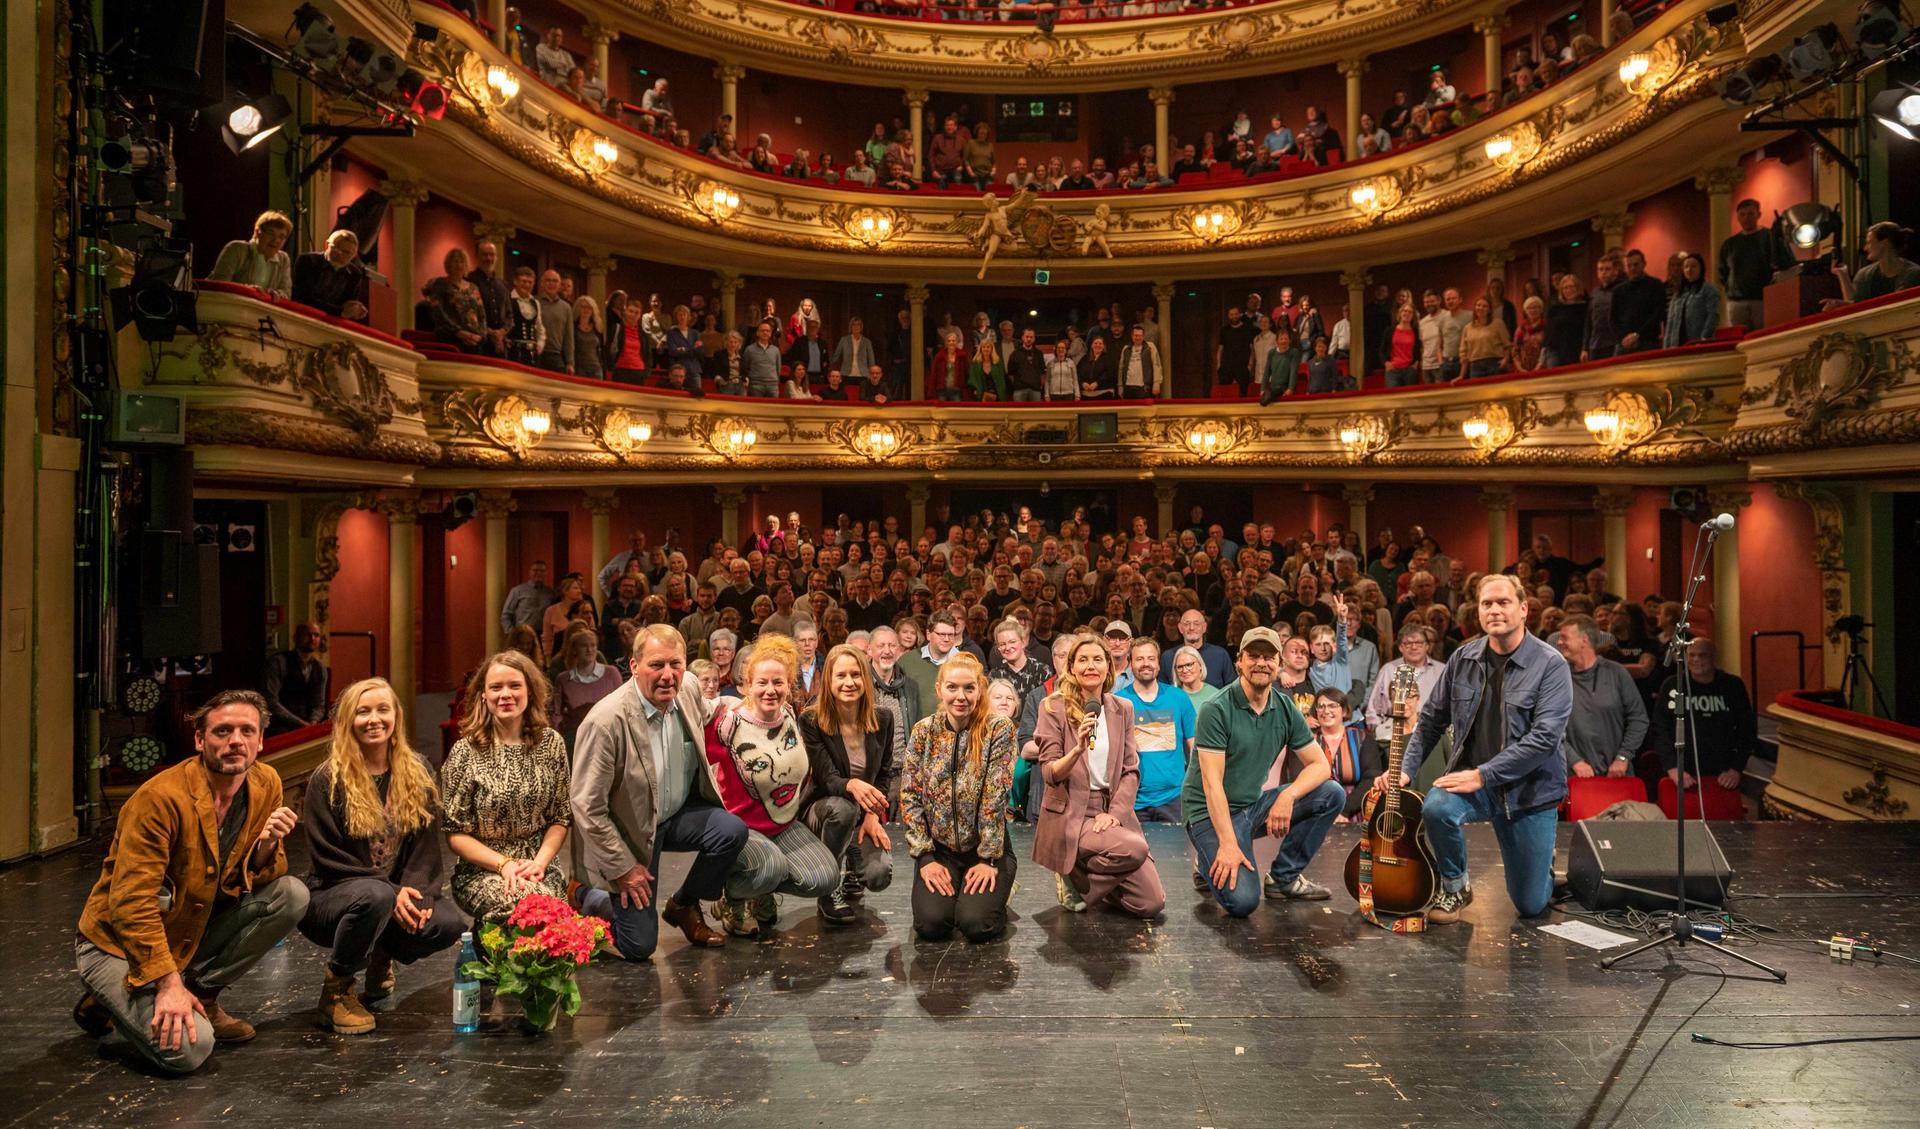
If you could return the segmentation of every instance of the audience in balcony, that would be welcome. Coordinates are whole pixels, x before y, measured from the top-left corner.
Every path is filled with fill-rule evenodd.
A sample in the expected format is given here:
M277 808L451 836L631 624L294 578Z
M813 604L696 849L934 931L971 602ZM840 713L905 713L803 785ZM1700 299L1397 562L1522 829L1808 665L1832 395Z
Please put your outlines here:
M424 290L431 325L437 338L462 352L490 355L493 342L487 331L485 310L479 290L469 278L470 270L468 255L464 249L456 247L448 251L443 259L444 276L431 281Z
M590 295L580 295L573 303L572 347L574 362L572 371L575 375L599 379L605 377L607 337L598 305Z
M536 365L551 372L573 373L575 366L573 323L575 319L573 305L562 295L562 278L558 271L549 269L540 276L539 289L535 302L541 327Z
M251 240L233 240L223 247L208 278L251 286L282 298L290 297L292 289L292 267L290 258L284 249L292 234L292 220L283 213L271 210L261 213L255 220Z
M508 304L509 323L506 338L508 359L524 365L538 366L546 351L546 329L539 298L534 293L535 273L531 267L521 266L514 269L512 277L512 292Z
M1875 298L1920 285L1920 264L1906 259L1905 253L1912 241L1913 231L1891 221L1881 221L1870 226L1865 233L1864 252L1867 262L1850 275L1842 262L1836 261L1833 271L1839 281L1846 302L1857 302Z
M1661 331L1669 300L1666 285L1647 273L1645 255L1635 248L1624 254L1625 278L1614 291L1611 303L1611 319L1617 345L1616 356L1658 348L1662 339Z
M1580 357L1589 319L1589 305L1582 291L1578 277L1570 271L1559 276L1556 285L1559 299L1547 309L1542 345L1541 368L1552 368L1575 363Z
M1679 276L1669 282L1671 294L1665 316L1665 329L1662 339L1663 346L1669 348L1712 339L1718 329L1721 304L1721 291L1706 277L1707 269L1704 257L1696 252L1688 251L1682 254Z
M365 324L368 318L368 278L364 267L358 262L359 238L352 230L338 229L328 235L325 252L311 252L300 255L292 267L291 300L313 307L333 316Z
M565 86L569 75L578 65L576 59L564 46L564 31L559 25L548 28L544 37L534 51L535 70L539 77L550 86L558 88Z
M1512 372L1525 372L1534 371L1542 367L1546 321L1545 301L1537 295L1530 295L1523 300L1521 317L1513 332L1506 369Z
M1512 346L1512 338L1505 322L1493 315L1491 302L1484 296L1475 301L1471 319L1462 329L1461 355L1469 379L1499 374Z
M745 363L745 395L774 398L780 395L780 378L781 356L778 345L774 341L774 327L765 320L757 324L754 341L744 346L742 356Z

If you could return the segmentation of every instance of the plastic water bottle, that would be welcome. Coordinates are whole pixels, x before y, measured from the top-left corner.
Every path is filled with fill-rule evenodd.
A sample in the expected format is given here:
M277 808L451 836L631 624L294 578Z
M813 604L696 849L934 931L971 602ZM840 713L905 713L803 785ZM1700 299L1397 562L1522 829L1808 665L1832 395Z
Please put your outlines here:
M478 959L471 930L461 935L453 980L452 1003L452 1018L454 1030L459 1033L471 1033L479 1030L480 983L473 975L465 970L467 963Z

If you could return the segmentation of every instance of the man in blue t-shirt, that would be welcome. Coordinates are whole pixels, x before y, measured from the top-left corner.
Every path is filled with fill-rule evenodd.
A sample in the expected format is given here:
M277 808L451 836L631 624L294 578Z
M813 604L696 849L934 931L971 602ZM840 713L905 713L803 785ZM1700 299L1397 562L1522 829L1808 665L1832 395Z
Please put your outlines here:
M1128 661L1134 678L1128 686L1114 690L1115 695L1130 702L1134 708L1134 735L1139 756L1140 781L1135 804L1136 815L1143 820L1176 823L1183 822L1179 799L1191 752L1197 716L1189 694L1178 686L1160 681L1160 647L1151 637L1139 637L1132 640Z

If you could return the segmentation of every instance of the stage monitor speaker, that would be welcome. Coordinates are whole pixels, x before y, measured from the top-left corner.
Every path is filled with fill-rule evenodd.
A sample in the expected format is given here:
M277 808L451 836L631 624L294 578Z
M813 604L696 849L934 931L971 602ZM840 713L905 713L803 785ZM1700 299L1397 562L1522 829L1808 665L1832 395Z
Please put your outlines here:
M1590 910L1608 910L1629 907L1652 911L1673 909L1677 867L1675 830L1672 821L1581 820L1575 823L1569 854L1567 880L1576 901ZM1715 908L1723 906L1735 876L1717 845L1699 823L1686 824L1686 898L1692 907Z
M1083 444L1112 444L1118 442L1118 413L1110 412L1088 413L1083 412L1077 418L1077 442Z

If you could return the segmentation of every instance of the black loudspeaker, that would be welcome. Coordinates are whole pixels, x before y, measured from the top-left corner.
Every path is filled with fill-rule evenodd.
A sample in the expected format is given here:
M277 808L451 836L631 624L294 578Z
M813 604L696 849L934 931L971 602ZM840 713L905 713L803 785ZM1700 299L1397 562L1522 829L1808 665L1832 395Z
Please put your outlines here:
M1084 444L1112 444L1118 442L1118 415L1113 412L1089 413L1082 412L1077 418L1077 442Z
M1675 826L1669 821L1582 820L1576 823L1570 846L1567 879L1575 899L1591 911L1631 907L1655 912L1674 908L1677 867ZM1686 824L1686 897L1691 905L1709 908L1723 907L1735 876L1717 845L1697 822Z
M220 585L220 548L217 537L197 537L193 516L193 458L189 451L150 456L146 462L147 517L130 541L127 563L138 656L146 660L216 653L222 649Z
M108 64L124 76L136 76L144 88L178 98L196 108L225 98L226 0L115 0L105 5L101 39Z

